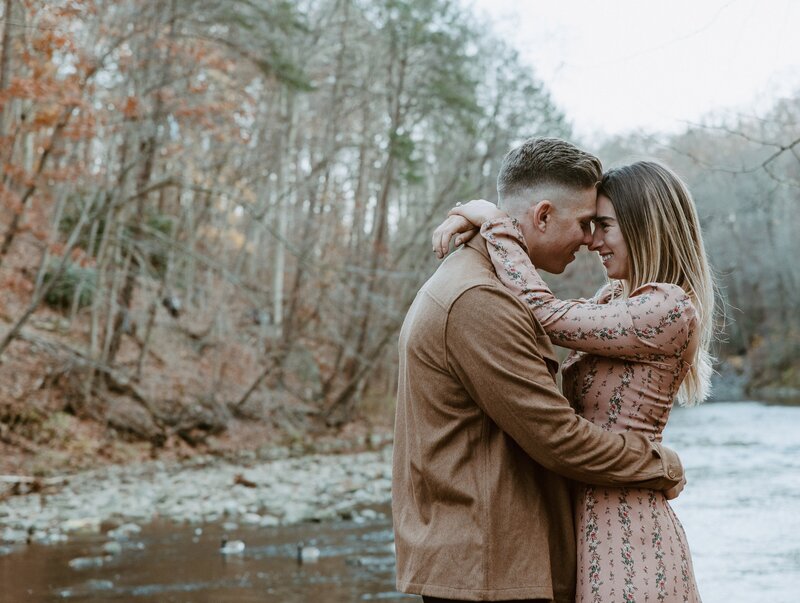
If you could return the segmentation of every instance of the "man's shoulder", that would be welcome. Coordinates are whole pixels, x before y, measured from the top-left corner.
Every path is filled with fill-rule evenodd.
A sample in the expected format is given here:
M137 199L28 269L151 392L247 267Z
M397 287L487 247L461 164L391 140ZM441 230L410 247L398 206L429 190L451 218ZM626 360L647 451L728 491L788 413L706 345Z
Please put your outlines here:
M494 313L507 314L501 307L509 308L513 312L525 312L524 306L502 284L497 277L491 264L479 253L468 246L455 252L445 260L420 289L406 315L400 335L400 342L429 342L432 338L441 341L448 324L452 324L454 308L459 307L457 322L485 322L471 317L481 310L492 308ZM498 304L498 298L506 302Z
M420 290L448 313L455 302L466 295L471 298L485 296L490 296L492 291L507 292L499 280L491 264L481 255L468 246L455 252L446 259Z
M448 333L459 332L471 333L475 342L482 340L487 331L502 336L525 338L526 346L536 349L548 362L548 367L553 374L557 371L558 361L549 338L529 308L508 289L499 280L489 259L470 247L465 247L447 258L420 290L407 315L400 333L400 345L418 349L443 349L448 339Z

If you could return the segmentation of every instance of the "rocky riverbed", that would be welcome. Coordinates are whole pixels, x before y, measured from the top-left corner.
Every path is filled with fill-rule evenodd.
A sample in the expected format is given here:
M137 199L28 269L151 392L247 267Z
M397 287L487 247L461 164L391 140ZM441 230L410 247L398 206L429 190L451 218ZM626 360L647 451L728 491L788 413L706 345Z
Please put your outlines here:
M113 555L121 549L116 543L128 540L143 524L166 519L177 523L194 525L223 522L232 530L239 526L278 526L314 521L375 519L380 513L373 508L387 504L391 494L391 448L386 440L371 443L379 450L349 454L323 454L293 457L288 449L274 449L269 460L246 458L234 462L208 457L196 457L184 463L149 462L135 466L113 466L71 475L51 493L34 493L9 497L0 503L0 552L9 553L26 543L59 544L78 534L108 534L105 555ZM99 558L84 563L102 563Z

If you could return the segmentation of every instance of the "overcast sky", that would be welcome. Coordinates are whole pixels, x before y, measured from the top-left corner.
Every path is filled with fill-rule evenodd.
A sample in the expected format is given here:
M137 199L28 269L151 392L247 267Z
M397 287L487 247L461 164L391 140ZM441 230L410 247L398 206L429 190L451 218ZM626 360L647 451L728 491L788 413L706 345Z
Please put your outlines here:
M761 114L777 96L800 92L800 2L789 0L675 0L668 2L649 0L461 0L479 15L488 15L495 31L511 43L547 86L557 104L565 111L579 136L588 137L603 133L620 133L632 130L676 132L711 112Z

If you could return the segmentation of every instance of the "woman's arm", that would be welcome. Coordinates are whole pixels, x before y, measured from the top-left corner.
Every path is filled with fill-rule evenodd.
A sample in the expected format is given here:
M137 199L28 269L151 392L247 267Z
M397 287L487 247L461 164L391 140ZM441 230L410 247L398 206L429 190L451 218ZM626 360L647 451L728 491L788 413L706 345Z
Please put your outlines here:
M600 304L585 300L558 300L535 269L524 248L524 240L515 220L505 217L484 222L480 233L487 241L487 248L497 274L503 284L528 305L554 343L572 349L600 355L641 359L646 357L675 355L683 350L689 340L696 319L694 307L685 292L676 285L655 283L647 284L633 292L629 298Z
M432 237L432 248L438 259L445 257L449 252L450 241L455 237L454 242L455 248L467 242L478 233L480 227L485 221L508 215L492 203L484 200L473 200L465 204L457 203L455 207L448 212L448 216L434 231Z

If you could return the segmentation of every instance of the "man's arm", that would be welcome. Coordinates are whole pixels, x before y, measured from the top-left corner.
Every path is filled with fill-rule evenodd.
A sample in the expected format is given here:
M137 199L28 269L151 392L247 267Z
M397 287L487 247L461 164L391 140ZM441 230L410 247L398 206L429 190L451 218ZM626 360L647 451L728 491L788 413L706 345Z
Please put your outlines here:
M445 336L448 368L464 386L471 397L496 424L511 437L535 460L548 469L577 480L598 485L645 487L664 490L675 487L683 477L683 470L677 455L668 448L652 443L641 433L610 433L578 416L558 390L543 358L533 344L535 334L529 316L519 302L507 290L486 285L468 289L451 307Z

